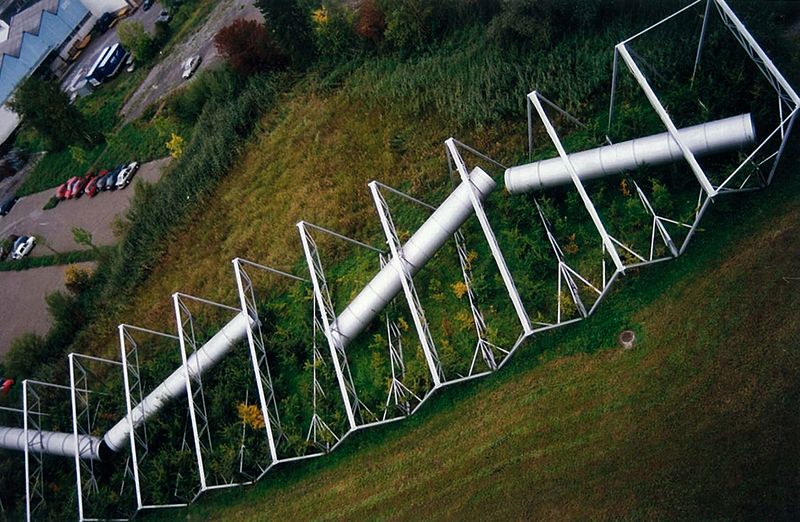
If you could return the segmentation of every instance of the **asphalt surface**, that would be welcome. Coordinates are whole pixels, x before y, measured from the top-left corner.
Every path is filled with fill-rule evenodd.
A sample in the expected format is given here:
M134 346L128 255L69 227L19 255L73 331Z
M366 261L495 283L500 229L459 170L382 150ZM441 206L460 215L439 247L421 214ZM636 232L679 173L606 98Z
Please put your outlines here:
M72 84L72 83L77 76L85 76L101 51L107 46L112 45L118 41L117 28L118 24L124 20L137 21L142 22L145 30L152 33L154 29L156 21L163 7L157 2L147 11L139 8L126 18L120 20L111 28L103 34L95 37L84 50L76 62L71 66L62 83L65 88ZM125 73L124 65L118 74Z
M29 255L33 257L86 249L91 247L75 244L71 228L79 227L91 232L94 245L113 245L117 240L113 234L112 223L115 216L123 214L128 208L134 193L134 186L137 179L152 183L158 181L162 174L162 168L168 163L170 157L143 164L134 177L134 182L125 189L100 192L93 199L85 195L78 199L61 201L55 208L46 211L42 209L56 191L52 189L21 198L6 216L0 218L0 237L6 237L11 234L22 235L36 235L38 242ZM0 295L4 295L0 288Z
M198 71L220 61L221 57L214 46L213 39L219 30L240 18L263 21L262 13L253 5L252 0L229 0L219 2L215 9L208 17L205 23L186 40L176 45L168 55L163 57L159 63L154 66L147 77L126 103L122 110L122 115L128 123L138 118L147 107L159 101L172 91L190 81L182 78L183 64L187 59L197 54L202 58ZM150 11L157 10L155 5Z
M45 298L47 294L57 291L64 291L64 273L67 266L52 266L27 270L19 272L0 272L0 328L0 361L4 357L14 339L25 333L30 332L42 335L47 333L51 325L52 320L47 308ZM77 264L82 268L92 270L96 264L91 262Z

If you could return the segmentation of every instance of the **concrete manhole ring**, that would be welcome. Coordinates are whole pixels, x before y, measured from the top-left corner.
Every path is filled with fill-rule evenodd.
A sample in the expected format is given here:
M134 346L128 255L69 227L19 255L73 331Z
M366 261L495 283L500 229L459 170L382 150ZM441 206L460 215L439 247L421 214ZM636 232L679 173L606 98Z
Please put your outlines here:
M629 349L633 348L636 336L632 330L623 330L619 335L618 339L621 346L625 349Z

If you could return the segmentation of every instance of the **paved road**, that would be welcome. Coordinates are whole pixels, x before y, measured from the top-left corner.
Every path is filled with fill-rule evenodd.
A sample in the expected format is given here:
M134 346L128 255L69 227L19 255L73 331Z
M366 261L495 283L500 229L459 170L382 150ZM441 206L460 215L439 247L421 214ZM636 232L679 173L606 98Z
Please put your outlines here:
M185 83L182 77L182 63L188 58L194 55L200 55L202 59L199 69L207 67L221 59L213 43L213 38L219 30L240 18L263 21L263 16L253 4L252 0L222 0L209 16L205 24L194 32L187 40L176 45L169 54L156 64L142 84L126 103L122 110L122 114L127 122L133 121L143 113L147 107L155 103L171 92Z
M45 335L51 326L51 320L45 300L47 294L60 290L65 290L64 277L65 266L54 266L32 269L20 272L0 272L0 300L3 304L0 308L0 361L10 347L12 341L24 333L30 332ZM82 268L90 270L94 268L94 262L78 264Z
M143 164L134 178L134 183L126 189L100 193L92 199L84 195L80 199L63 201L53 209L44 211L43 207L54 193L52 189L21 198L8 215L0 218L0 237L6 237L10 234L23 235L34 235L41 239L29 255L34 256L52 255L54 250L58 252L65 252L90 248L85 246L78 245L73 241L72 227L83 228L93 234L93 242L97 245L110 245L116 242L112 229L113 216L126 212L134 192L133 187L137 178L151 183L156 182L162 176L162 169L169 161L169 157Z
M99 54L105 47L118 42L117 29L116 25L105 33L94 38L91 42L84 50L81 55L65 76L62 84L65 88L72 84L77 75L84 76L89 70ZM162 8L157 1L147 12L139 8L132 15L118 21L117 24L124 20L138 21L143 23L145 30L152 32L155 26L155 22ZM121 74L125 73L124 68L121 68Z

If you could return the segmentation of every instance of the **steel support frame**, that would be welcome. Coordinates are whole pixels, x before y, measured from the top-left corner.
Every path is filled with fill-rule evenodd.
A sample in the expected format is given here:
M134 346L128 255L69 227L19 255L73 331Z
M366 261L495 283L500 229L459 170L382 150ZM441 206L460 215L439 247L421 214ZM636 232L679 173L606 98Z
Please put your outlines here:
M401 259L401 271L397 274L400 276L407 302L412 314L421 344L424 351L427 344L430 348L431 359L426 356L432 377L435 369L440 380L434 380L434 390L452 380L448 380L442 368L435 350L435 344L431 336L424 312L415 289L408 263L403 256L402 249L390 208L381 191L384 190L422 207L431 212L437 208L392 187L376 181L368 183L392 257ZM486 363L489 372L496 371L497 365L492 350L493 348L507 356L508 351L489 342L485 337L485 321L481 312L477 305L471 281L471 272L468 265L464 235L458 230L454 235L463 279L466 286L469 303L477 338L477 344L467 376L473 376L476 358L479 353ZM482 155L488 161L494 161ZM477 151L469 150L480 155Z
M312 454L311 456L317 456L329 452L331 449L329 441L325 441L320 433L327 433L338 443L341 439L322 418L318 412L318 395L326 396L325 392L317 377L317 367L325 364L322 356L317 345L317 337L319 330L324 332L324 328L320 323L320 316L317 311L317 303L316 299L312 299L312 416L309 425L309 429L306 436L306 441L321 450L321 453Z
M556 148L564 166L568 171L585 207L591 218L600 237L616 268L616 271L624 273L625 267L620 258L614 242L608 233L591 199L588 195L555 129L547 115L542 104L542 96L537 91L533 91L527 96L538 114L551 140Z
M359 399L351 375L346 353L333 332L336 316L317 245L309 231L311 229L328 235L374 252L381 256L385 253L381 250L314 224L301 220L297 225L313 288L314 297L324 333L329 347L332 360L348 422L349 429L341 437L339 443L347 433L375 423L363 423L363 410L367 411L371 416L375 417ZM357 421L356 414L360 414L362 422Z
M397 272L401 282L403 290L428 367L433 384L433 390L439 388L446 379L435 346L426 317L413 281L413 277L408 263L403 254L399 238L388 205L381 194L378 182L373 181L368 184L392 257L399 260L400 266ZM429 210L434 209L429 205L397 191L395 191Z
M232 261L234 268L240 301L243 313L247 314L256 321L254 328L248 329L247 335L253 369L255 377L259 403L265 423L265 430L270 450L271 461L268 465L261 467L261 473L255 480L260 480L275 464L286 461L279 456L279 442L286 437L281 425L277 401L272 382L258 309L253 281L249 271L255 270L302 283L309 283L308 280L290 273L241 258L236 258ZM325 454L323 452L297 456L302 458L312 458ZM314 401L316 403L317 382L315 377L313 387ZM316 409L311 423L320 422L327 428L327 424L316 418ZM315 364L316 353L312 353L312 364ZM296 456L289 459L297 460Z
M90 400L90 394L94 393L89 388L90 384L89 378L92 373L80 360L114 366L121 366L122 362L71 352L68 356L70 383L69 387L71 401L73 434L76 442L74 454L76 478L76 491L78 507L78 522L90 522L105 520L116 520L125 521L129 518L104 519L87 516L89 509L88 502L92 494L99 494L97 479L94 472L94 460L85 456L92 451L91 445L82 445L78 442L94 435L94 418L98 412L92 412L92 406Z
M129 435L131 447L131 459L137 505L137 511L171 508L186 507L188 503L155 504L145 503L143 495L143 483L147 484L148 480L142 478L140 472L140 465L149 452L146 421L143 421L138 430L134 428L132 417L133 407L132 396L138 404L142 403L144 396L142 386L139 359L139 344L136 340L134 334L142 334L153 335L171 340L178 344L179 340L178 336L128 324L119 324L118 328L120 352L120 357L122 368L126 410L129 428ZM139 450L140 446L142 450L141 455Z
M533 329L529 316L523 303L492 228L479 197L477 189L471 180L467 169L459 150L459 143L452 137L445 141L446 150L458 173L462 183L466 183L469 188L469 197L489 247L523 331L522 335L527 336L533 334Z
M235 481L232 475L231 480L227 480L223 477L223 483L210 484L206 475L204 454L213 451L213 444L210 431L201 374L198 368L194 376L190 375L188 362L189 352L194 353L199 347L195 336L193 315L184 301L190 301L232 312L238 315L242 312L238 308L178 292L173 295L173 301L183 368L187 395L189 403L189 414L193 437L200 484L200 488L192 501L196 500L202 493L211 490L222 489L254 483L254 480Z
M762 185L770 185L784 151L798 112L800 112L800 98L745 26L724 0L705 0L706 4L691 80L694 81L700 63L713 3L722 21L778 95L779 113L779 124L755 149L723 182L714 187L692 154L679 139L677 129L644 75L639 68L628 47L629 43L691 8L700 4L704 0L697 0L683 8L615 46L611 98L609 112L609 129L614 113L618 71L618 57L621 57L657 113L680 148L687 162L708 196L712 198L720 195L752 190L744 187L750 176L737 188L726 187L744 167L751 163L753 159L779 131L781 135L781 142L777 150L758 166L769 160L773 160L769 173ZM784 103L788 110L788 115L784 116Z
M26 517L27 522L31 522L36 519L37 512L46 502L44 486L43 452L40 443L38 452L31 449L35 440L42 438L41 422L40 417L47 415L42 412L42 398L34 387L44 387L69 392L71 387L28 379L22 381L23 397L23 435L25 442L24 452Z

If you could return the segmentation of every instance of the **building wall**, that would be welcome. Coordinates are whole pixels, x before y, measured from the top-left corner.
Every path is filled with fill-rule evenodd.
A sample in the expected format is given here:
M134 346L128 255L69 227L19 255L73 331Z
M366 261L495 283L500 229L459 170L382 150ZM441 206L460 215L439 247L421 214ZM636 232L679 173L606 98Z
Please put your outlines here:
M113 12L128 6L128 3L124 0L81 0L84 5L95 17L99 17L106 12Z
M41 63L50 52L58 48L86 16L87 12L80 0L60 0L56 14L45 11L41 15L38 31L25 32L22 37L22 42L17 56L5 54L0 62L0 104L5 102L19 83L29 76ZM14 31L12 19L11 31Z

